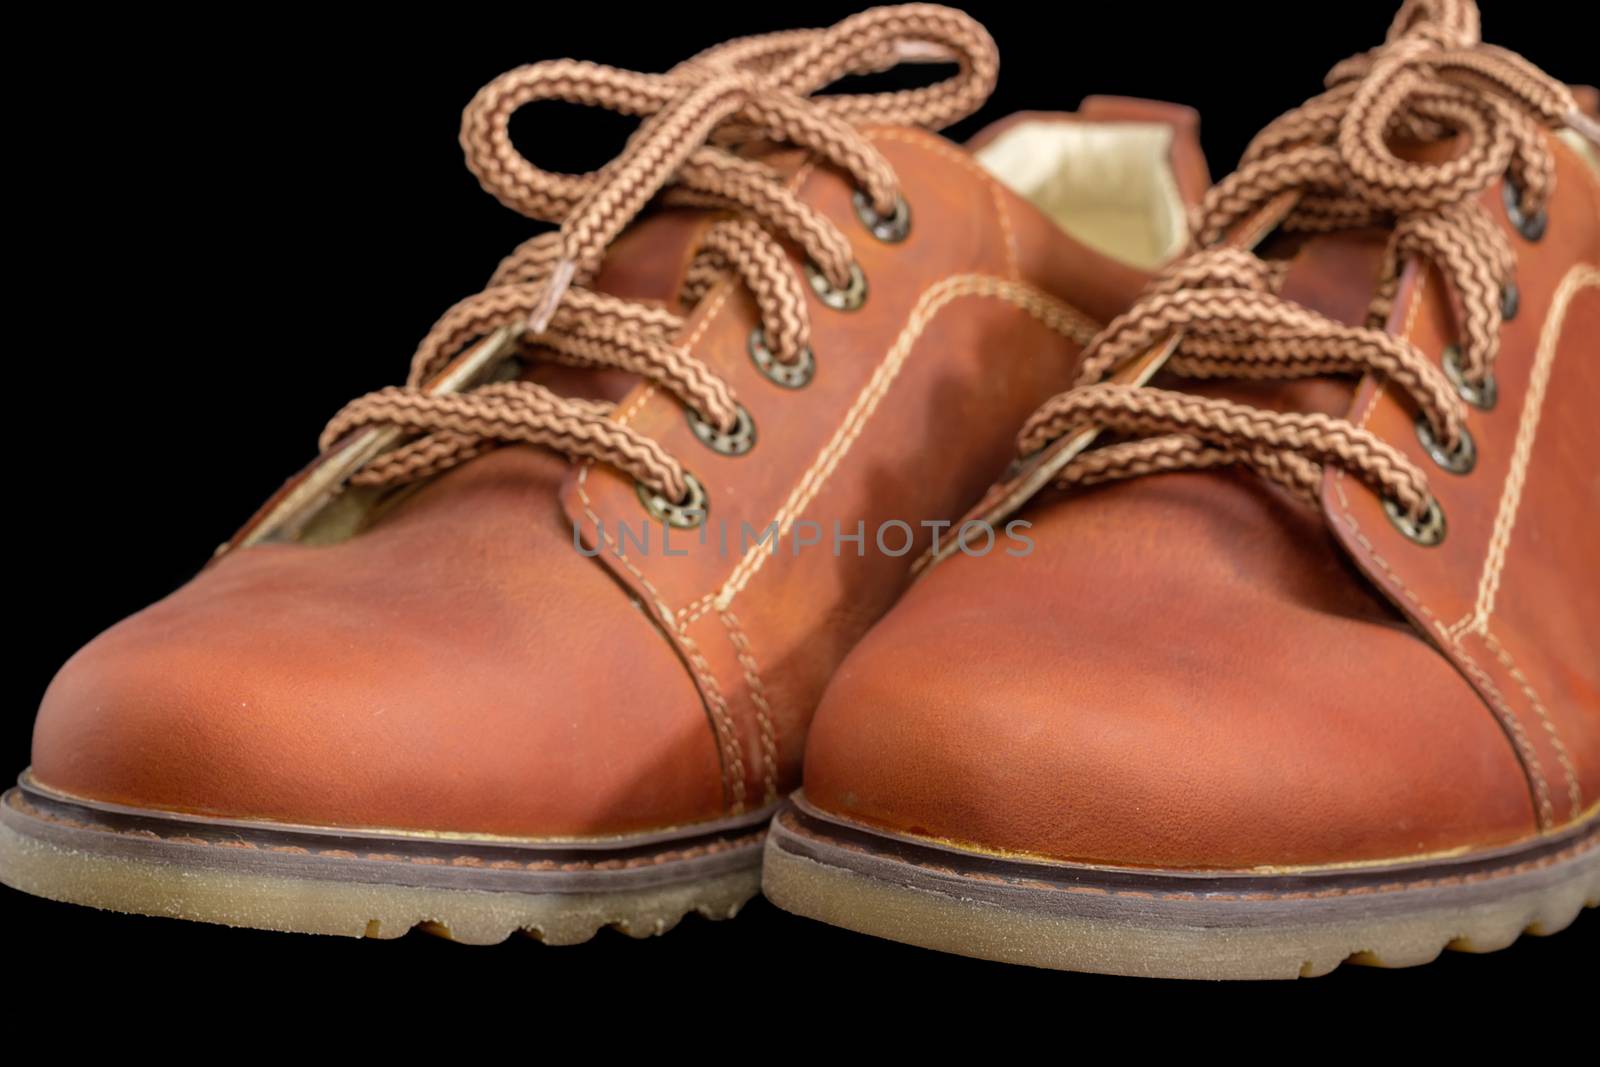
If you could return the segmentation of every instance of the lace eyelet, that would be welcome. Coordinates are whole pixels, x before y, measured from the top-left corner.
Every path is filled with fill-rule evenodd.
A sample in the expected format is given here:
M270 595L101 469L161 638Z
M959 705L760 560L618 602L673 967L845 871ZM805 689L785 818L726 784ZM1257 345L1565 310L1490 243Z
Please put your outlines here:
M1428 509L1420 519L1412 519L1400 506L1386 497L1383 502L1384 509L1392 524L1412 542L1425 547L1435 546L1442 542L1446 533L1445 515L1436 500L1430 499Z
M748 344L750 356L757 368L768 380L786 389L799 389L809 384L814 377L816 366L814 354L809 347L803 348L794 363L785 363L777 359L768 346L764 332L759 326L751 331Z
M853 196L853 203L858 218L873 236L883 243L898 243L904 241L909 234L910 224L910 206L903 197L897 197L893 213L887 216L879 213L874 207L870 199L864 192L857 190Z
M1462 399L1476 408L1486 411L1493 409L1497 401L1498 393L1496 381L1492 375L1486 375L1480 383L1469 382L1461 365L1462 351L1458 345L1449 345L1443 352L1442 365L1446 376Z
M1446 449L1436 438L1432 428L1425 417L1419 417L1416 423L1417 436L1430 457L1441 469L1454 474L1463 475L1472 472L1476 462L1476 450L1474 440L1463 425L1460 438L1455 449Z
M701 442L714 451L726 456L739 456L747 453L753 448L756 438L755 425L747 410L741 406L737 409L737 421L732 431L722 431L695 411L691 410L686 414L692 431Z
M701 483L689 473L684 472L688 493L685 501L675 502L640 482L636 484L638 497L648 513L657 520L679 529L692 529L704 524L708 511L708 497Z
M1520 309L1520 289L1515 281L1508 281L1502 289L1502 297L1501 312L1503 321L1510 321L1516 318Z
M842 289L835 288L814 265L807 263L805 268L808 279L814 292L825 305L835 310L844 311L856 310L864 304L867 294L866 279L858 264L851 263L851 275L849 285Z
M1544 236L1548 225L1548 210L1541 210L1531 217L1524 214L1520 204L1521 195L1515 184L1508 177L1502 184L1504 205L1508 219L1526 241L1537 242Z

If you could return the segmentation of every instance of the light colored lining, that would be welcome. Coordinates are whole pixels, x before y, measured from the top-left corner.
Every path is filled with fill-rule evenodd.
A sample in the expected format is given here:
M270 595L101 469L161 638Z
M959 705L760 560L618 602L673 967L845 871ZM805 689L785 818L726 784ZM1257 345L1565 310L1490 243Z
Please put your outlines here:
M1593 170L1600 176L1600 150L1574 129L1564 129L1557 132L1557 136L1577 153L1580 158Z
M1170 160L1172 129L1161 123L1079 123L1056 121L1025 121L1009 128L974 154L979 162L1008 187L1040 209L1066 232L1091 248L1145 270L1161 266L1184 250L1188 238L1187 213Z

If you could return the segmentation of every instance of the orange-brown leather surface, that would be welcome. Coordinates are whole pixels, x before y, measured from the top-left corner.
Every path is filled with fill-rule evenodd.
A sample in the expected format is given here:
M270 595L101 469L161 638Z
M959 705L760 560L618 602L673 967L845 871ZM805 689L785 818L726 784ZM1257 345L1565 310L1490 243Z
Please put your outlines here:
M858 258L870 286L867 305L856 312L814 311L812 325L818 372L806 390L788 392L762 380L743 353L755 310L738 289L711 296L689 326L705 359L735 387L757 426L758 444L747 456L718 457L695 441L677 404L644 388L623 405L634 425L685 457L708 491L711 526L705 545L693 534L677 536L678 557L600 557L660 620L696 677L723 750L730 807L735 811L772 799L796 783L810 711L837 662L901 592L910 564L930 542L921 520L954 520L1010 460L1010 434L1037 400L1069 382L1080 345L1042 324L1019 304L1067 293L1073 306L1103 322L1142 284L1136 273L1074 247L1033 209L939 137L910 131L882 131L873 139L905 181L913 213L911 236L902 244L857 243ZM641 513L633 483L599 466L576 469L567 486L568 515L587 531L638 523ZM832 554L833 523L849 534L862 522L868 538L890 519L908 522L916 536L911 550L900 558L846 544ZM795 552L791 542L741 555L739 539L744 523L756 532L788 521L817 523L823 543ZM814 171L800 177L805 198L836 218L851 212L848 186L837 175Z
M1600 517L1600 430L1593 413L1600 386L1596 339L1600 334L1600 177L1562 141L1549 139L1557 164L1557 187L1543 239L1531 243L1506 227L1518 256L1519 314L1502 328L1502 346L1494 371L1500 397L1493 410L1468 415L1479 458L1469 475L1452 475L1432 465L1413 430L1414 415L1374 382L1363 383L1351 415L1425 467L1448 524L1444 542L1433 548L1415 547L1388 523L1379 500L1335 472L1325 478L1324 505L1330 523L1357 562L1408 616L1443 649L1478 691L1521 759L1541 822L1547 830L1581 817L1600 800L1600 545L1594 529ZM1437 273L1412 270L1399 295L1392 327L1436 358L1455 338L1454 321ZM1484 195L1496 217L1504 220L1499 187Z
M716 757L692 686L647 619L629 608L605 573L574 553L554 495L566 462L531 449L504 449L427 485L374 531L329 547L263 546L235 552L160 603L110 629L67 663L46 694L35 731L33 772L42 783L80 796L144 807L302 823L551 835L615 833L700 819L720 805Z
M1591 812L1600 794L1600 605L1596 601L1600 431L1591 409L1600 389L1594 338L1600 329L1600 183L1565 146L1557 146L1558 184L1547 236L1537 244L1515 237L1522 308L1503 333L1497 408L1468 419L1481 453L1475 472L1457 477L1433 467L1415 440L1414 416L1367 381L1353 398L1357 417L1427 468L1451 527L1443 545L1427 549L1403 540L1368 492L1334 472L1326 476L1325 516L1243 473L1167 474L1038 501L1025 512L1037 548L1026 558L951 559L913 589L840 668L812 726L804 789L818 808L886 829L1065 860L1175 868L1310 865L1400 858L1515 841ZM1375 285L1381 236L1348 234L1314 240L1297 254L1284 293L1343 321L1359 322ZM1398 300L1395 326L1437 359L1454 328L1437 278L1412 270ZM1348 386L1318 383L1208 389L1272 407L1345 414L1353 404ZM1467 625L1481 599L1497 524L1505 535L1501 577L1485 627ZM1542 402L1529 385L1545 374Z
M581 555L573 547L573 521L592 534L590 514L637 529L644 514L632 484L601 467L579 467L532 449L507 448L444 475L390 507L370 530L333 547L271 546L233 550L174 595L98 637L63 669L44 699L34 737L33 774L43 784L69 793L143 807L292 822L550 836L597 835L666 827L753 809L797 783L805 730L821 688L843 654L900 592L920 547L902 558L811 550L768 557L725 599L739 554L722 557L675 531L675 549L698 548L685 557ZM746 349L754 309L737 285L712 294L691 318L684 345L733 385L758 426L755 450L736 459L715 455L691 435L681 406L619 376L545 375L556 386L621 398L622 416L680 456L709 489L711 518L763 527L792 500L796 515L822 524L955 518L1004 466L1017 423L1072 375L1079 344L1040 324L1039 307L1104 321L1132 299L1144 278L1077 245L947 142L919 131L880 130L874 140L899 171L912 212L912 236L901 245L879 244L857 221L842 178L806 167L796 177L805 198L834 219L853 242L870 285L866 306L851 313L810 305L818 373L809 388L787 392L757 375ZM701 223L688 216L650 220L616 247L601 284L635 298L672 299Z

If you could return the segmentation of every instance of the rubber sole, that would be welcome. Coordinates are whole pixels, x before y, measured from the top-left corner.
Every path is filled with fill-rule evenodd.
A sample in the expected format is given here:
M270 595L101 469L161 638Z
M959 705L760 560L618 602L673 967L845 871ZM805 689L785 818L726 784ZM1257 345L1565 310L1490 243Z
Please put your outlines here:
M1002 858L877 832L819 812L797 794L773 822L766 845L762 891L777 907L836 926L917 946L986 959L1056 969L1139 976L1199 979L1267 979L1321 976L1345 962L1402 968L1432 961L1446 948L1480 953L1505 948L1525 932L1548 935L1568 926L1584 906L1600 907L1600 820L1517 848L1418 863L1302 871L1283 874L1162 872Z
M766 811L709 827L628 839L541 842L463 835L385 834L211 819L97 804L52 793L27 779L0 798L0 883L40 897L114 911L279 931L393 939L417 928L461 942L492 945L520 932L554 945L584 942L605 926L641 938L666 932L692 911L713 919L731 918L757 891Z

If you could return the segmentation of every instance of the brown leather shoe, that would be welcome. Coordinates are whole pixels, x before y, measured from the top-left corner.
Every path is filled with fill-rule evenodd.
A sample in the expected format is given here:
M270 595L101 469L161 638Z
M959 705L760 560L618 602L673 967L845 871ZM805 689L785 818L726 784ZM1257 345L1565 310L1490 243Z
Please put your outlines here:
M1566 89L1516 57L1481 44L1470 3L1407 3L1383 48L1336 67L1328 92L1273 124L1201 207L1197 254L1175 266L1090 346L1079 383L1024 425L1019 466L973 514L997 522L1023 504L1031 554L948 558L929 572L839 668L811 733L803 790L769 836L764 889L783 908L861 931L958 953L1052 967L1178 977L1287 977L1324 973L1348 958L1394 966L1424 962L1447 946L1480 952L1568 925L1583 905L1600 905L1600 421L1600 158L1595 91Z
M972 113L991 90L998 58L983 28L953 9L918 5L872 10L829 29L735 41L660 76L563 61L523 67L490 84L466 110L462 141L486 189L519 212L560 225L508 257L488 289L451 309L420 347L408 385L356 400L331 422L320 458L286 485L193 582L91 642L55 678L38 717L31 768L0 806L0 879L29 893L116 909L278 929L395 937L420 922L467 941L498 941L521 927L554 942L585 940L603 923L653 934L691 911L728 916L756 891L764 828L779 799L795 786L810 714L837 662L907 586L911 563L1006 467L1013 431L1038 404L1070 383L1082 346L1185 241L1185 203L1209 186L1186 109L1097 100L1076 116L1022 116L986 133L970 152L927 131ZM595 175L543 173L512 148L507 122L522 104L555 97L646 117L621 158ZM955 61L952 78L908 93L811 96L828 82L901 61Z

